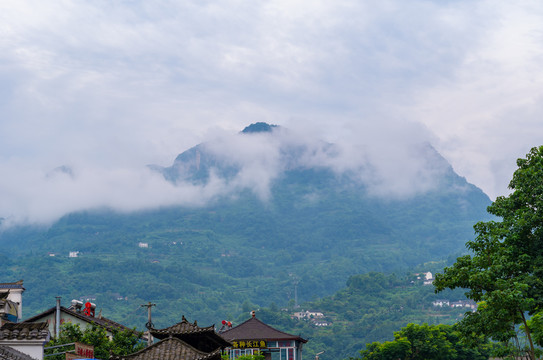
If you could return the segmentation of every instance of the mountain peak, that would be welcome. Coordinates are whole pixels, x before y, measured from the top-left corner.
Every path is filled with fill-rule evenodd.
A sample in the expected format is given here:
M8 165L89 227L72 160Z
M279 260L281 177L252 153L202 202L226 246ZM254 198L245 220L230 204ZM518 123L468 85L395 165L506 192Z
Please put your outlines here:
M242 130L242 133L253 133L266 132L270 132L275 128L279 126L277 125L271 125L264 122L258 122L249 125Z

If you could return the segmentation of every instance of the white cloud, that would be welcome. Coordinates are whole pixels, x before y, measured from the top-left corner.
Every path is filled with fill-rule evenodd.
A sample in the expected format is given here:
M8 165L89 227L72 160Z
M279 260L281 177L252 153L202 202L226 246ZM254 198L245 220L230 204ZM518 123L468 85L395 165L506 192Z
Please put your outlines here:
M384 179L396 172L410 179L423 164L400 162L406 166L396 167L397 147L429 138L460 174L484 189L491 197L508 192L506 186L515 168L515 158L524 156L531 146L540 145L543 78L539 70L543 49L543 6L537 1L510 2L506 1L340 1L276 0L263 3L228 0L216 2L196 1L69 2L30 0L0 3L0 164L3 176L0 198L10 199L0 205L4 213L17 213L19 217L39 218L48 200L61 199L54 215L85 206L124 204L120 196L144 187L151 196L131 196L131 208L161 203L172 190L181 198L194 191L206 198L227 188L218 178L209 189L162 188L155 176L140 173L146 163L167 164L180 152L212 137L217 128L231 134L256 121L281 124L295 131L340 144L350 158L378 163ZM242 184L252 180L264 198L277 162L270 152L266 168L246 167ZM42 174L61 164L72 164L79 177L75 185L60 179L43 181ZM396 181L386 184L396 189L413 189L417 183ZM117 192L114 188L128 178L139 179L135 184ZM40 191L50 193L51 199L36 200ZM70 197L55 193L64 187ZM338 168L348 165L336 162Z
M516 166L515 159L524 156L532 146L540 146L543 123L539 120L543 114L543 75L539 69L543 56L543 5L533 2L526 2L527 6L522 7L515 3L501 3L495 8L484 7L484 11L491 11L489 15L493 20L490 27L483 30L480 45L465 54L465 61L457 67L451 80L421 90L417 100L418 109L413 107L411 116L424 122L441 140L435 144L453 164L456 170L473 182L480 185L491 197L507 194L506 187Z

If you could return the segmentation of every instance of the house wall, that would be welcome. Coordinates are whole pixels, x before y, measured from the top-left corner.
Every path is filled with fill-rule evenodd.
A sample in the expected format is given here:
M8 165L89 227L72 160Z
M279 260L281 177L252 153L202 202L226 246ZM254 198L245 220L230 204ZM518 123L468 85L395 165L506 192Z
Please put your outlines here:
M84 321L69 314L65 313L61 311L60 322L61 325L67 322L69 322L75 325L79 325L82 331L93 326L88 322ZM56 315L54 311L52 314L46 316L39 321L47 322L50 333L55 337L56 331ZM110 339L113 335L112 333L106 330L106 333Z
M8 346L23 353L28 355L33 358L39 360L44 360L44 351L43 349L44 345L44 341L40 341L38 340L34 341L22 340L11 340L7 341L2 341L2 345Z

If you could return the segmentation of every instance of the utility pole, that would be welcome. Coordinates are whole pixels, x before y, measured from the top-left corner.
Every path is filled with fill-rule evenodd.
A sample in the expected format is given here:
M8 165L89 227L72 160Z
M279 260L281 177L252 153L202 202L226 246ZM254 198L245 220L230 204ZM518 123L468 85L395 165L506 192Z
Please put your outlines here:
M298 277L293 273L289 273L289 276L292 278L294 286L294 308L296 309L299 307L298 302L298 297L297 288L300 281Z
M60 315L61 308L60 304L61 300L61 297L60 296L56 296L56 304L55 323L55 336L57 340L59 339L60 331L60 323L61 313Z
M154 325L152 322L151 308L157 305L150 302L147 303L149 304L144 304L140 306L143 307L147 307L148 311L148 321L145 325L148 330L148 346L152 345L153 340L150 331L150 329L154 327Z
M299 280L297 278L294 283L295 289L295 306L294 306L296 310L299 307L298 302L298 297L297 288Z

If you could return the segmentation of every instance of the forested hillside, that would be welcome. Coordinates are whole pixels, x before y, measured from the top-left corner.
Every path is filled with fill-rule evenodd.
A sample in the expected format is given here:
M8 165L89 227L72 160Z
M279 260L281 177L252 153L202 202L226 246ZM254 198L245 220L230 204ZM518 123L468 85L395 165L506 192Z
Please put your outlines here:
M269 194L264 196L247 188L232 186L233 192L223 193L202 205L165 207L136 212L122 213L107 209L95 209L69 214L47 228L24 226L5 229L0 235L3 252L3 281L25 279L25 318L53 306L55 296L60 295L66 303L73 298L94 298L103 315L133 326L143 327L147 315L140 305L151 301L157 304L153 319L157 326L168 326L183 314L204 324L218 323L221 319L237 317L246 303L265 308L273 303L280 309L297 298L299 303L328 296L343 288L350 276L371 272L404 274L421 263L449 258L464 251L464 243L473 236L473 223L488 218L485 210L490 201L483 192L458 175L436 151L427 144L418 148L417 153L428 168L435 170L432 186L405 196L376 195L360 175L351 171L339 172L322 165L309 166L302 160L310 149L290 145L280 150L282 169L269 183ZM152 167L177 186L186 183L206 185L218 179L227 184L237 184L245 169L235 161L228 162L210 150L210 145L202 144L179 155L171 168ZM360 323L356 329L365 328L364 333L357 332L358 346L374 331ZM352 307L351 313L342 315L347 322L355 321L361 310ZM322 144L323 151L334 152L331 144ZM69 259L68 252L79 252L77 257ZM323 301L322 308L330 310L332 305ZM366 178L372 172L370 167L364 169ZM351 331L346 324L341 331ZM341 292L334 296L339 302ZM250 131L241 136L252 136Z
M448 300L452 303L465 298L462 290L450 291L438 295L434 294L434 288L430 285L423 285L423 281L413 274L403 275L377 273L373 272L350 277L345 287L333 295L318 300L305 303L299 308L279 309L274 303L271 307L260 308L257 312L257 316L264 321L288 332L302 335L310 340L305 346L304 351L308 358L313 358L316 353L325 350L327 359L341 359L353 357L369 342L391 340L394 332L410 323L423 324L452 324L462 318L465 312L470 310L464 307L437 306L433 303L439 300ZM310 316L302 319L293 318L292 314L307 310L313 313L321 312L323 317ZM237 324L247 318L249 312L245 312L236 320ZM444 265L440 264L428 264L426 268ZM244 304L245 310L251 308L251 304Z

